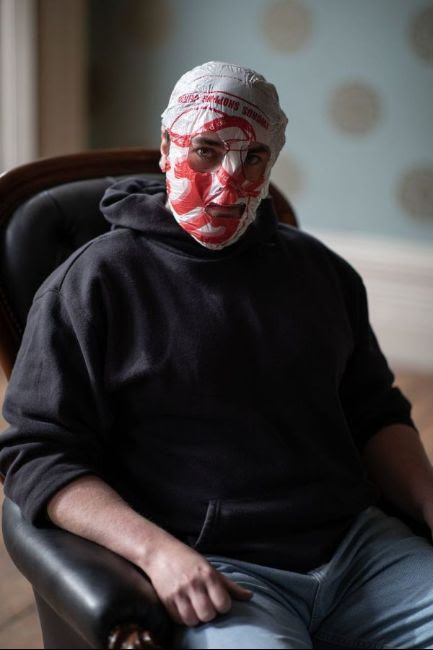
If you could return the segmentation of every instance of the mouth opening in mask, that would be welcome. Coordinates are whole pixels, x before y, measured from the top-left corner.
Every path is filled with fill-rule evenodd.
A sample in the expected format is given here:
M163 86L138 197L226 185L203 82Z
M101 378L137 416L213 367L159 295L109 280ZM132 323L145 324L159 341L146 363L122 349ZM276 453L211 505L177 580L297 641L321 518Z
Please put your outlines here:
M223 205L211 202L205 206L205 211L210 217L214 218L232 219L239 220L242 216L244 212L246 207L246 203L241 203L234 205L233 204L227 205Z

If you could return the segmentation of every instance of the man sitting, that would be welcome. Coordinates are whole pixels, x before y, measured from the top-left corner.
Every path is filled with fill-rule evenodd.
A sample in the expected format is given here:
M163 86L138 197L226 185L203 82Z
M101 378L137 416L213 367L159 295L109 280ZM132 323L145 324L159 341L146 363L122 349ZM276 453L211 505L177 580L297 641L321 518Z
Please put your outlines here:
M115 551L145 571L176 626L174 647L225 648L390 647L433 648L433 555L430 543L379 509L372 479L390 501L433 529L433 473L411 419L409 402L393 384L394 379L369 324L366 293L361 278L349 264L310 235L278 223L268 195L270 172L285 141L286 120L273 85L250 69L212 61L188 72L177 82L162 118L161 168L166 174L166 184L135 179L122 180L108 190L100 206L112 230L82 246L48 278L36 293L5 401L4 414L11 426L1 438L0 464L7 494L20 505L26 517L37 523L49 517L55 524Z

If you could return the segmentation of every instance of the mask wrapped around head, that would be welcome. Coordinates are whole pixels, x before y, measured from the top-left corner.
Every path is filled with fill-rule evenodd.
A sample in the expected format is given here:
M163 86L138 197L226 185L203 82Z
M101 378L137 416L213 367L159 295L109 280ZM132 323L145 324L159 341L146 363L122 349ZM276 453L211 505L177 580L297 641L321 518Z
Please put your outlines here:
M160 164L166 174L168 205L180 226L202 245L212 249L220 249L238 240L255 218L258 205L268 192L270 172L285 141L284 135L287 119L280 107L276 88L253 70L225 63L211 62L197 67L183 75L174 88L167 107L162 115L162 132L167 141L168 153L163 153Z

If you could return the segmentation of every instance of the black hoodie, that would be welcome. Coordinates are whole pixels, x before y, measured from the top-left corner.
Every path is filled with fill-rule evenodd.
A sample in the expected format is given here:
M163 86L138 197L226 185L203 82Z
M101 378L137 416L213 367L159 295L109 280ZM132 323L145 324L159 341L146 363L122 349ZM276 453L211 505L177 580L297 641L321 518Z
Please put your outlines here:
M46 503L62 486L83 474L97 474L111 485L137 510L201 552L219 554L286 569L306 571L326 561L356 515L375 500L359 456L365 441L382 427L395 422L411 423L409 403L393 385L393 378L369 325L366 294L360 277L350 265L310 235L278 223L269 200L262 201L257 218L238 242L217 252L202 247L180 227L165 206L164 186L132 178L118 183L107 191L100 206L113 229L80 248L43 283L34 299L4 405L4 416L11 426L1 438L0 464L7 494L21 506L26 517L36 522L44 521Z

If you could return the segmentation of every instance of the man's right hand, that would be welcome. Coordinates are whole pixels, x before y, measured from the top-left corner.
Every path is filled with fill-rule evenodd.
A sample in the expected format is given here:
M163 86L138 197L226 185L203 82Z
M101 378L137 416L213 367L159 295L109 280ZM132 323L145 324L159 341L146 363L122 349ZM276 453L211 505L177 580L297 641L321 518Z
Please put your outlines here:
M190 626L194 626L202 622L208 622L220 614L226 613L230 610L232 599L247 600L251 598L253 593L228 578L216 570L201 554L174 538L168 538L161 543L147 557L142 567L151 580L156 592L171 617L176 623Z
M51 498L47 508L47 513L54 524L112 550L144 570L151 580L158 595L174 622L191 626L211 620L220 613L226 613L231 607L231 598L246 600L252 597L252 592L235 583L220 573L200 554L149 520L132 510L115 491L97 476L83 475L60 490Z

